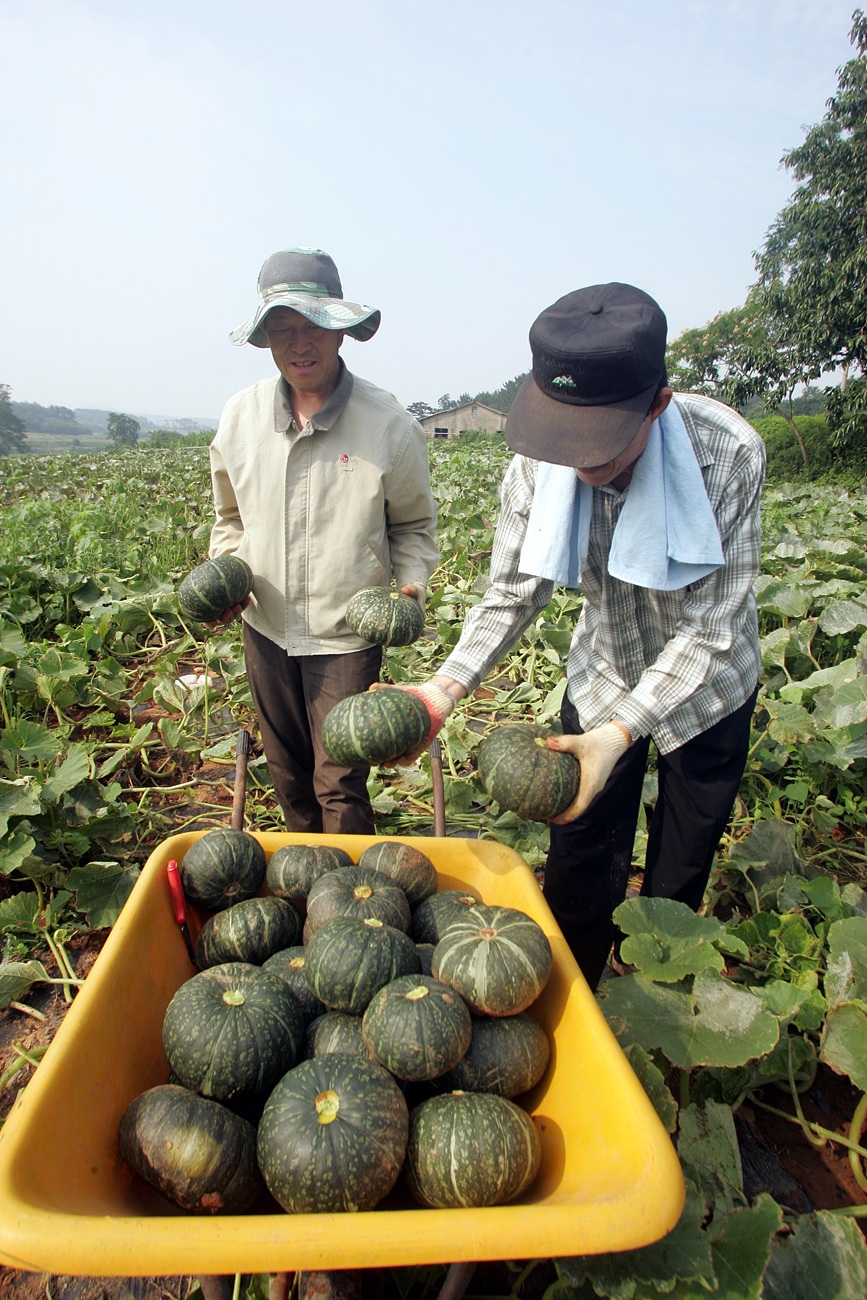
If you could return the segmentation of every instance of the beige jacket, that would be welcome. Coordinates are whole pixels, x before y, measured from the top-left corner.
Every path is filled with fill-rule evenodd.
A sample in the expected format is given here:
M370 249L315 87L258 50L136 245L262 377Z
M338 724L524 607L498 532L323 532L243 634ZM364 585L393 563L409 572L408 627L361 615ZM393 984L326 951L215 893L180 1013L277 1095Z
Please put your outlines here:
M333 395L302 430L294 424L287 382L278 374L235 395L226 405L210 451L216 520L210 538L210 556L231 551L247 561L254 573L253 598L244 615L250 625L294 656L355 651L369 645L350 631L343 616L349 598L364 586L413 584L425 587L440 555L435 542L436 509L430 486L427 443L421 427L390 394L350 374L341 361L341 376Z

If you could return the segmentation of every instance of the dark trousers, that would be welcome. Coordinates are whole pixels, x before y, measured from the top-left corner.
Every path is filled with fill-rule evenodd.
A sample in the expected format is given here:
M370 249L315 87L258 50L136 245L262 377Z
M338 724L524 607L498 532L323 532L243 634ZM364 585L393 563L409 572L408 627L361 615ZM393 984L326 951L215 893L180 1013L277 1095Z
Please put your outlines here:
M551 825L550 848L545 870L544 895L591 989L596 987L617 934L611 913L626 895L650 740L642 737L619 758L606 785L581 817L565 826ZM672 752L657 757L658 797L651 817L641 894L679 900L697 910L701 903L719 843L731 813L745 765L756 691L747 702L721 721ZM566 697L561 713L565 733L581 734L582 730L576 710Z
M350 695L366 691L379 678L383 651L378 645L358 652L294 657L244 623L244 642L247 676L258 719L264 750L276 796L290 832L374 834L374 818L367 791L368 768L346 768L331 760L322 747L320 738L323 719L334 705Z

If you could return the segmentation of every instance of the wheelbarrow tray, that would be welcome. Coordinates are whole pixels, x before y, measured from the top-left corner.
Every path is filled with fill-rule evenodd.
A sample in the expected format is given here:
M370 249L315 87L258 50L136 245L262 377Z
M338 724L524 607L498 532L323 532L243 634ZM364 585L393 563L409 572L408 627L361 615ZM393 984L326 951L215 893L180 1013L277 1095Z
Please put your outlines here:
M678 1222L685 1188L673 1144L633 1073L560 933L531 869L516 852L495 843L433 836L421 843L438 870L440 889L465 889L488 903L520 908L538 921L550 939L554 958L551 978L531 1011L549 1033L553 1054L541 1083L519 1099L539 1127L542 1150L541 1171L528 1193L508 1206L426 1210L395 1191L372 1212L287 1215L272 1201L261 1214L203 1216L184 1213L134 1175L118 1154L117 1133L120 1118L135 1095L169 1078L160 1036L165 1010L176 989L195 973L173 913L166 873L168 861L182 858L198 833L172 836L156 848L41 1063L0 1131L0 1261L19 1269L94 1276L201 1275L398 1266L504 1259L534 1259L627 1250L658 1240ZM257 834L267 856L286 843L325 843L345 848L354 859L379 837Z

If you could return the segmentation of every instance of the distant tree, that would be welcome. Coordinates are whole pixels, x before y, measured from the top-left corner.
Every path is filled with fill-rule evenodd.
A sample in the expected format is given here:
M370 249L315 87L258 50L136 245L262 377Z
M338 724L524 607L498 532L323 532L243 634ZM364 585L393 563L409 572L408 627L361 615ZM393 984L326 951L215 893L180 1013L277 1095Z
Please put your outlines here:
M417 419L420 420L429 415L434 414L435 408L423 401L416 401L407 406L407 411Z
M137 447L141 425L137 420L130 416L121 413L111 412L108 418L107 430L110 441L117 447Z
M669 344L665 356L671 386L679 391L704 393L743 411L757 397L769 412L779 411L793 432L805 463L808 459L808 452L794 413L794 395L798 388L820 373L820 364L814 356L809 362L800 349L792 345L776 316L769 311L762 289L752 290L743 306L720 313L704 326L685 331Z
M447 392L438 398L436 410L440 411L452 408L457 404Z
M525 372L502 385L499 389L491 391L484 391L476 393L476 400L504 413L508 414L517 391L527 376Z
M825 371L842 370L843 380L837 393L829 395L828 418L840 446L864 437L867 424L867 331L867 53L867 19L859 8L854 10L850 39L858 54L838 71L837 93L827 101L827 111L821 122L808 130L802 145L788 152L781 161L799 183L789 203L782 209L766 236L762 250L755 256L765 303L808 371L817 357Z
M20 452L24 450L25 440L24 427L23 423L14 412L10 398L11 389L8 385L0 384L0 455L8 455L14 452Z
M37 403L27 402L12 402L14 412L23 422L25 429L31 432L65 435L78 435L86 433L87 429L77 422L75 414L71 409L56 405L45 407Z

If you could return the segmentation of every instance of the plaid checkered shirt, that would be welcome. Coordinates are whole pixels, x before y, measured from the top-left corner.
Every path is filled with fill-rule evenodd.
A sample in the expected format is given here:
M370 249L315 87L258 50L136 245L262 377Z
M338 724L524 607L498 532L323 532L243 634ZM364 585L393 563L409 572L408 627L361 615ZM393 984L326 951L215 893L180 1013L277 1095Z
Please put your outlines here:
M694 448L723 545L724 564L705 578L677 591L658 591L613 579L607 568L609 549L626 494L610 487L594 488L589 550L580 585L584 598L567 659L568 694L586 731L618 717L635 737L650 735L661 753L668 753L730 714L747 700L759 679L760 655L753 584L760 565L760 501L766 461L764 444L754 429L736 412L712 399L696 395L677 395L675 400ZM481 601L467 613L459 642L438 672L474 691L550 602L554 582L520 572L519 566L539 463L517 454L506 471L501 490L501 510L494 539L489 587Z

